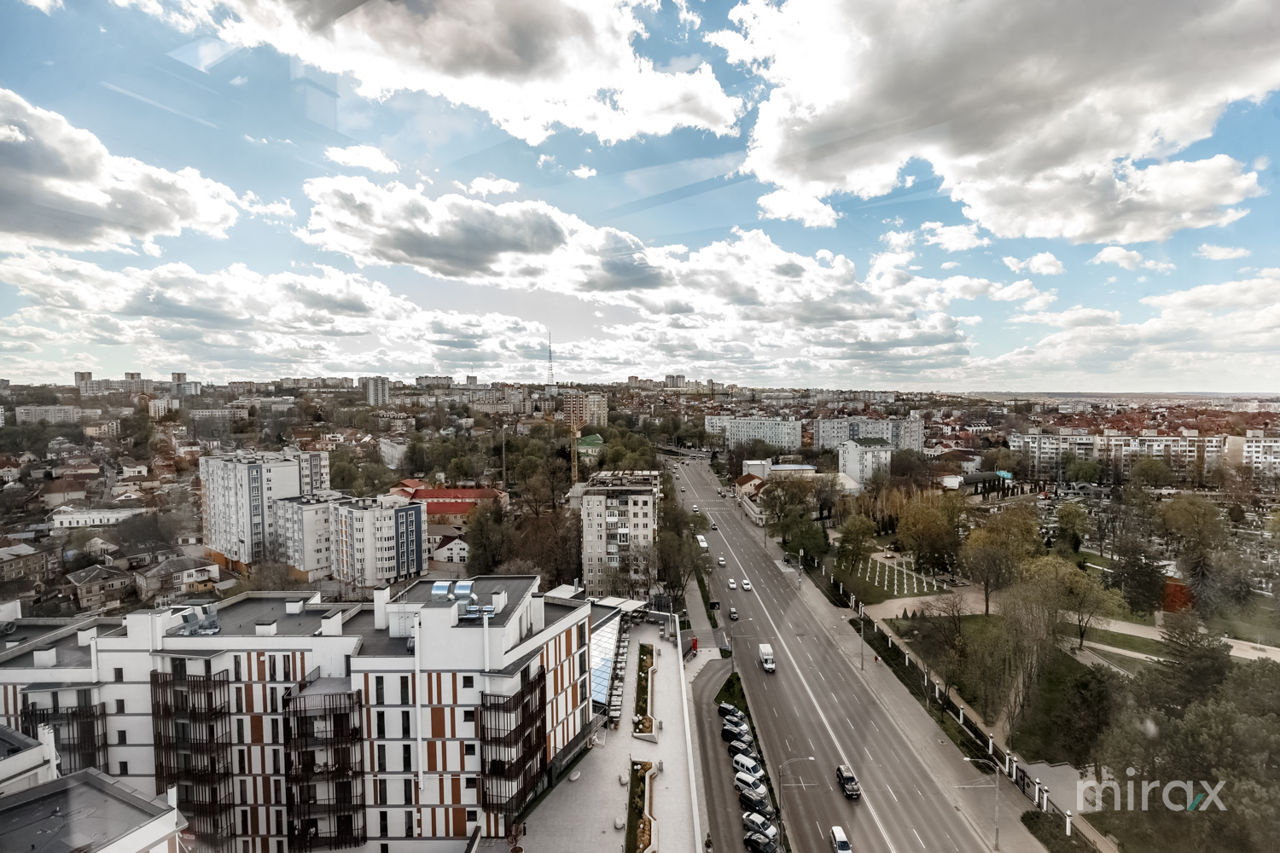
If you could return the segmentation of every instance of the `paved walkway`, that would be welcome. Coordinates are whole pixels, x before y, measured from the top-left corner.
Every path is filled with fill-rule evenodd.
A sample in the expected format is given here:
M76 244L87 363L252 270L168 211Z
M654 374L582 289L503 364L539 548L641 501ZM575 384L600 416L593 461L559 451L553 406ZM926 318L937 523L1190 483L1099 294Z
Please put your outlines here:
M580 778L567 777L531 812L521 844L527 853L564 853L568 851L623 851L626 831L615 827L617 821L625 826L629 768L632 761L650 761L663 767L653 780L653 808L657 826L654 838L659 851L695 851L695 823L693 809L694 786L690 776L690 756L683 710L682 667L678 648L671 639L660 639L656 625L632 625L624 684L624 718L619 729L608 728L598 733L596 744L574 768ZM629 721L634 704L639 645L642 641L655 646L652 716L660 727L657 744L631 737ZM507 851L507 845L495 839L484 841L479 850Z

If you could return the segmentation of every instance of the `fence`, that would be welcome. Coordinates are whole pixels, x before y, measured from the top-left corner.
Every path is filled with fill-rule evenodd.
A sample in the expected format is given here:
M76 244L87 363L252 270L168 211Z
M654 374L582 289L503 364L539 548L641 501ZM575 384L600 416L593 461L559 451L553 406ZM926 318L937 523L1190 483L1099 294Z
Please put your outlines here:
M969 755L985 755L1039 810L1061 818L1065 833L1081 841L1094 853L1103 852L1091 835L1095 831L1068 809L1063 809L1051 799L1047 787L1034 778L1019 764L1016 756L997 742L995 736L981 727L972 709L954 699L933 676L927 665L923 665L891 630L868 618L873 630L867 642L882 651L886 661L913 694L927 702L931 701L958 723L960 729L971 741L969 750L962 744L957 745ZM908 674L913 666L921 673L918 682ZM896 652L901 652L901 662L890 658ZM859 607L859 618L866 618Z

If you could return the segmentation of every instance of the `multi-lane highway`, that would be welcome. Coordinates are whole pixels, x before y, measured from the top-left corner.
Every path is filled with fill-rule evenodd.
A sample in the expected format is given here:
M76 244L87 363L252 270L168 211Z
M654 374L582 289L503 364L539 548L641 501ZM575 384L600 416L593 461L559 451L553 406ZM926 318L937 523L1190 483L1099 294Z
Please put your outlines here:
M843 825L856 851L920 852L989 850L989 819L980 831L965 813L979 799L956 785L983 781L941 734L900 684L886 685L882 672L860 673L858 656L849 654L849 631L840 612L814 603L811 589L802 596L800 576L771 558L760 529L748 523L731 497L717 498L717 484L704 460L678 466L685 506L696 504L720 529L707 532L712 565L712 597L722 601L721 619L742 678L775 789L781 797L785 829L795 852L827 850L830 826ZM741 849L741 831L737 829L737 799L730 786L731 774L715 713L705 694L713 691L701 684L698 728L702 744L704 781L716 849ZM836 786L835 767L842 762L853 766L862 783L863 800L848 802ZM765 673L758 664L757 649L760 642L771 643L777 663L776 673ZM1015 816L1026 806L1010 798L1008 814ZM727 621L728 607L737 607L739 621ZM725 670L718 666L709 669L718 682ZM752 591L741 589L744 577L752 582ZM877 667L869 650L864 665ZM735 578L738 589L728 590L728 579ZM1017 843L1001 843L1007 849L1019 849ZM721 554L727 566L714 565Z

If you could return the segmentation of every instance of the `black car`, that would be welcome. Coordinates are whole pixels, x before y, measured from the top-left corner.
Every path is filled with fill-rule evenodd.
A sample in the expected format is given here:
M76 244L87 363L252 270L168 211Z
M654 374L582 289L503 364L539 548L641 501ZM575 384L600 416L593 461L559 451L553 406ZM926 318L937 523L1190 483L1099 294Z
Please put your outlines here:
M860 799L861 793L860 784L856 777L852 768L848 765L838 765L836 769L836 775L837 781L845 797L849 799Z
M762 834L754 832L749 832L744 835L744 845L745 849L754 853L778 853L779 847L775 841Z
M724 717L732 715L737 716L741 716L742 712L730 703L720 703L717 708L719 716Z
M748 791L739 792L739 804L742 808L759 814L766 818L771 820L775 817L776 813L773 807L767 797L759 797Z
M754 739L749 730L741 729L731 726L723 726L721 736L723 741L727 743L737 740L749 745L754 744Z
M746 719L744 715L739 712L723 716L722 725L730 725L741 728L746 726Z
M743 755L753 758L757 758L754 747L740 740L735 740L728 743L728 752L731 758L739 755Z

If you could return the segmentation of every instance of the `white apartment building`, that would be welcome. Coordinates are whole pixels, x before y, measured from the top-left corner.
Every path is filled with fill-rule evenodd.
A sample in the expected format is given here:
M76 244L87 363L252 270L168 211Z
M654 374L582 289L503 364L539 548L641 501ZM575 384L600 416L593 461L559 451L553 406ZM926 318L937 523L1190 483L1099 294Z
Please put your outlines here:
M237 563L248 564L270 558L276 541L271 501L329 489L329 462L327 452L288 449L278 453L241 452L199 458L199 468L203 489L204 544L211 550Z
M63 505L55 508L48 516L48 521L53 529L66 529L84 527L100 527L116 525L133 516L153 511L142 507L116 508L82 508Z
M43 406L27 405L15 407L15 421L16 425L37 424L43 421L50 424L72 424L77 423L83 418L83 410L77 406L55 405Z
M608 423L608 409L607 398L603 394L575 392L567 389L562 391L561 398L565 421L572 426L592 426L605 427Z
M624 579L623 585L632 588L642 583L646 588L640 592L647 592L646 567L637 564L639 560L651 558L657 529L657 514L661 496L661 474L657 471L610 471L595 473L574 497L575 505L580 500L584 586L589 596L608 595L621 570L630 570L631 577Z
M170 412L180 411L181 401L176 397L167 397L165 398L159 398L148 401L148 410L149 416L153 419L157 419L162 417Z
M710 433L717 433L724 436L726 446L731 447L757 439L779 448L797 451L801 446L801 422L796 420L786 420L778 418L740 418L728 416L706 416L704 420L704 429Z
M423 504L398 495L383 495L369 498L354 498L329 504L332 545L332 576L338 581L360 587L375 587L418 576L425 569L427 560L427 539Z
M384 376L368 377L365 383L366 402L372 406L381 406L390 403L390 384L388 378Z
M1103 466L1105 473L1127 477L1136 461L1144 457L1152 457L1163 460L1176 472L1206 471L1224 459L1230 437L1218 435L1201 436L1191 429L1176 435L1161 435L1152 430L1145 430L1139 435L1124 434L1114 430L1105 430L1101 435L1077 434L1011 433L1008 437L1010 449L1026 454L1031 475L1039 477L1061 476L1060 466L1064 455L1069 454L1079 459L1096 462Z
M814 440L816 449L833 449L849 439L866 438L880 438L886 440L894 450L909 450L924 451L924 424L921 418L874 418L855 416L846 418L822 419L814 421Z
M1245 465L1252 469L1255 475L1270 476L1280 476L1280 437L1274 436L1269 437L1261 430L1247 430L1245 436L1230 436L1224 438L1223 452L1226 459L1233 463Z
M884 438L858 438L846 440L837 447L839 471L847 476L857 484L857 490L861 491L876 471L889 469L893 448Z
M311 582L330 577L332 573L332 505L337 502L347 500L347 496L335 491L321 491L272 501L271 510L274 515L274 527L281 561Z
M289 853L349 849L395 853L462 853L472 832L502 838L509 822L562 773L567 762L585 747L592 718L589 642L593 607L585 599L540 594L535 576L497 576L466 582L418 582L392 600L388 589L376 590L373 604L324 602L318 593L253 592L223 602L216 613L195 606L136 611L118 619L19 620L0 655L0 722L29 734L51 726L65 773L94 767L153 797L175 786L179 808L196 836L195 849L223 853Z

